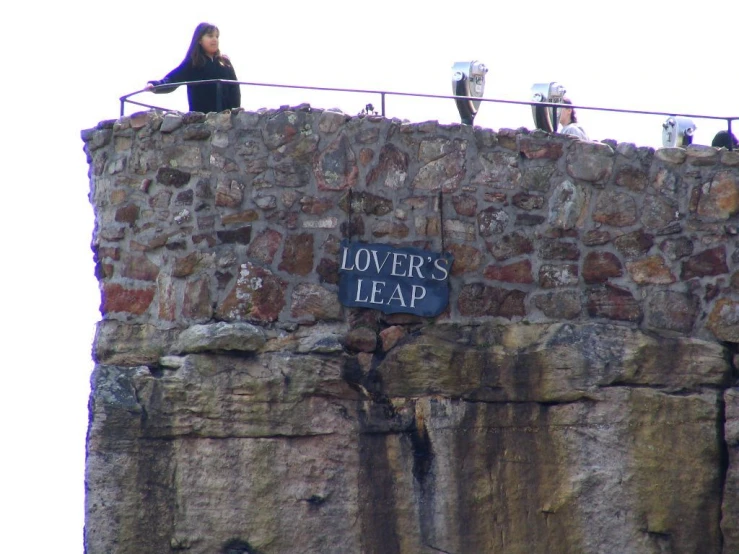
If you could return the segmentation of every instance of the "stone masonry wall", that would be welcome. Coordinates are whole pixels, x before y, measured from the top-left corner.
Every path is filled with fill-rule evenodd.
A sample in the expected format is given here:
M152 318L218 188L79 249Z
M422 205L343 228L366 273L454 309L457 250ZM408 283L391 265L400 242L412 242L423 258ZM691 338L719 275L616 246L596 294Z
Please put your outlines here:
M101 315L95 340L87 452L86 553L171 552L241 554L624 553L730 553L739 551L739 398L735 357L739 335L739 153L702 146L654 149L613 142L588 142L543 132L404 122L374 116L356 117L303 105L253 113L239 110L217 114L142 112L83 131L96 223L92 244L101 293ZM337 297L340 241L346 239L452 252L449 307L436 319L341 307Z
M522 129L497 132L459 125L411 124L375 116L352 118L339 113L301 107L256 113L186 114L142 113L83 132L93 169L91 196L98 218L93 244L101 286L103 319L180 327L214 320L283 325L343 319L336 295L339 239L343 238L447 250L454 254L450 306L443 318L455 321L492 317L518 321L601 320L630 322L646 329L665 330L738 342L736 318L739 313L736 235L739 230L739 153L702 146L656 150L627 144L589 143Z

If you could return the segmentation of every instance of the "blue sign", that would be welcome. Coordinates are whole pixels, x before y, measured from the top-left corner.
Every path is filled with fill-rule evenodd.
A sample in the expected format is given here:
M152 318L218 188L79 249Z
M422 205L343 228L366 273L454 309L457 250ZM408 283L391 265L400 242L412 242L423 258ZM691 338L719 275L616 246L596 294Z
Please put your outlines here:
M442 254L410 247L397 248L384 244L367 244L344 240L341 244L339 292L339 300L344 306L378 309L385 313L409 313L427 317L436 316L444 310L449 300L448 280L453 260L452 253Z

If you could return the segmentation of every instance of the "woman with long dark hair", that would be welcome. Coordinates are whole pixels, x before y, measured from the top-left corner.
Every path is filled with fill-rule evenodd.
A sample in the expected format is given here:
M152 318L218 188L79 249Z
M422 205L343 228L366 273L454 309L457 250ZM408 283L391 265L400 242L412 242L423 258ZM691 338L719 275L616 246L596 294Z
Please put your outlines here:
M168 73L162 80L148 81L147 88L156 93L167 93L176 89L179 83L191 81L203 81L215 79L237 80L233 66L229 58L221 53L219 47L219 30L215 25L204 22L196 26L186 57L178 67ZM189 110L206 113L240 107L240 90L238 85L219 83L187 84ZM171 84L175 86L160 87Z
M583 128L579 125L575 111L575 109L571 107L564 107L560 109L559 122L561 126L559 133L577 137L585 141L589 141L589 138ZM566 105L572 105L571 99L563 98L562 103Z

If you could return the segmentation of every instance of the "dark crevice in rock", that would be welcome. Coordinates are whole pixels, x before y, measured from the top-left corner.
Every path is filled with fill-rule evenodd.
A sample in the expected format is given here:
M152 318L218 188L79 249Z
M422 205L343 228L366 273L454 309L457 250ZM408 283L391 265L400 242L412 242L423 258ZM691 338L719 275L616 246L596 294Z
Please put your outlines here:
M718 405L716 422L718 446L719 447L718 472L719 477L718 490L719 528L717 534L721 551L723 551L724 537L721 525L723 518L724 496L726 492L726 485L729 468L729 451L725 436L726 414L726 407L723 395L718 395Z
M356 357L349 357L344 360L342 371L342 377L352 389L358 392L364 397L369 397L373 402L387 406L389 416L393 416L395 413L383 388L382 377L379 371L374 367L365 374L362 370Z
M424 546L431 549L436 552L438 552L444 554L455 554L455 553L445 550L441 549L429 544L425 543L424 542Z
M219 350L216 349L212 350L208 350L196 353L200 354L204 354L220 356L231 359L240 360L246 360L255 359L258 357L258 353L254 351L230 350Z
M661 385L638 383L634 383L626 381L614 381L607 384L599 385L598 389L619 388L623 388L635 390L638 389L644 389L657 391L669 396L684 397L700 394L704 390L724 391L725 387L710 383L698 383L692 388L682 388L678 389L672 388L666 385Z
M414 477L422 487L426 479L431 471L434 457L431 441L425 426L421 421L420 427L417 420L416 424L409 430L408 435L411 441L413 458L413 466L412 470Z
M359 363L356 357L349 357L344 360L341 377L348 383L351 388L360 392L364 392L360 386L364 376Z
M328 500L328 496L318 495L319 494L314 494L309 497L301 500L309 504L311 508L315 508L319 507L324 504Z
M138 390L132 383L132 388L135 401L139 408L141 412L140 419L141 428L145 428L145 426L148 420L148 412L145 403L141 401Z
M293 441L301 439L311 440L317 437L325 437L337 434L333 432L315 433L293 434L272 434L268 435L252 434L240 434L218 435L207 434L189 433L170 434L154 436L143 436L138 439L143 442L160 443L169 443L176 440L191 439L216 441L221 440L225 441L232 440L254 439L275 440L288 440Z
M164 375L164 370L162 367L158 366L148 366L149 371L152 377L159 379L163 377Z
M225 543L221 552L223 554L260 554L258 550L253 547L246 541L239 539L232 539Z
M496 400L474 399L463 397L459 400L471 404L480 404L499 405L503 404L520 405L526 405L533 404L545 407L564 405L569 405L583 402L592 403L598 402L597 400L585 395L574 399L564 400L549 400L545 401L533 399L527 400L512 400L508 399Z
M671 535L667 533L644 530L644 531L649 537L658 541L670 541Z
M720 343L725 349L727 362L731 369L731 381L732 385L737 383L737 381L739 378L739 370L736 365L734 360L739 352L739 343L735 343L722 341Z
M387 438L379 435L360 433L358 442L359 462L358 482L359 490L363 491L358 505L360 517L362 552L368 554L401 554L397 512L396 488L392 476L387 449Z

